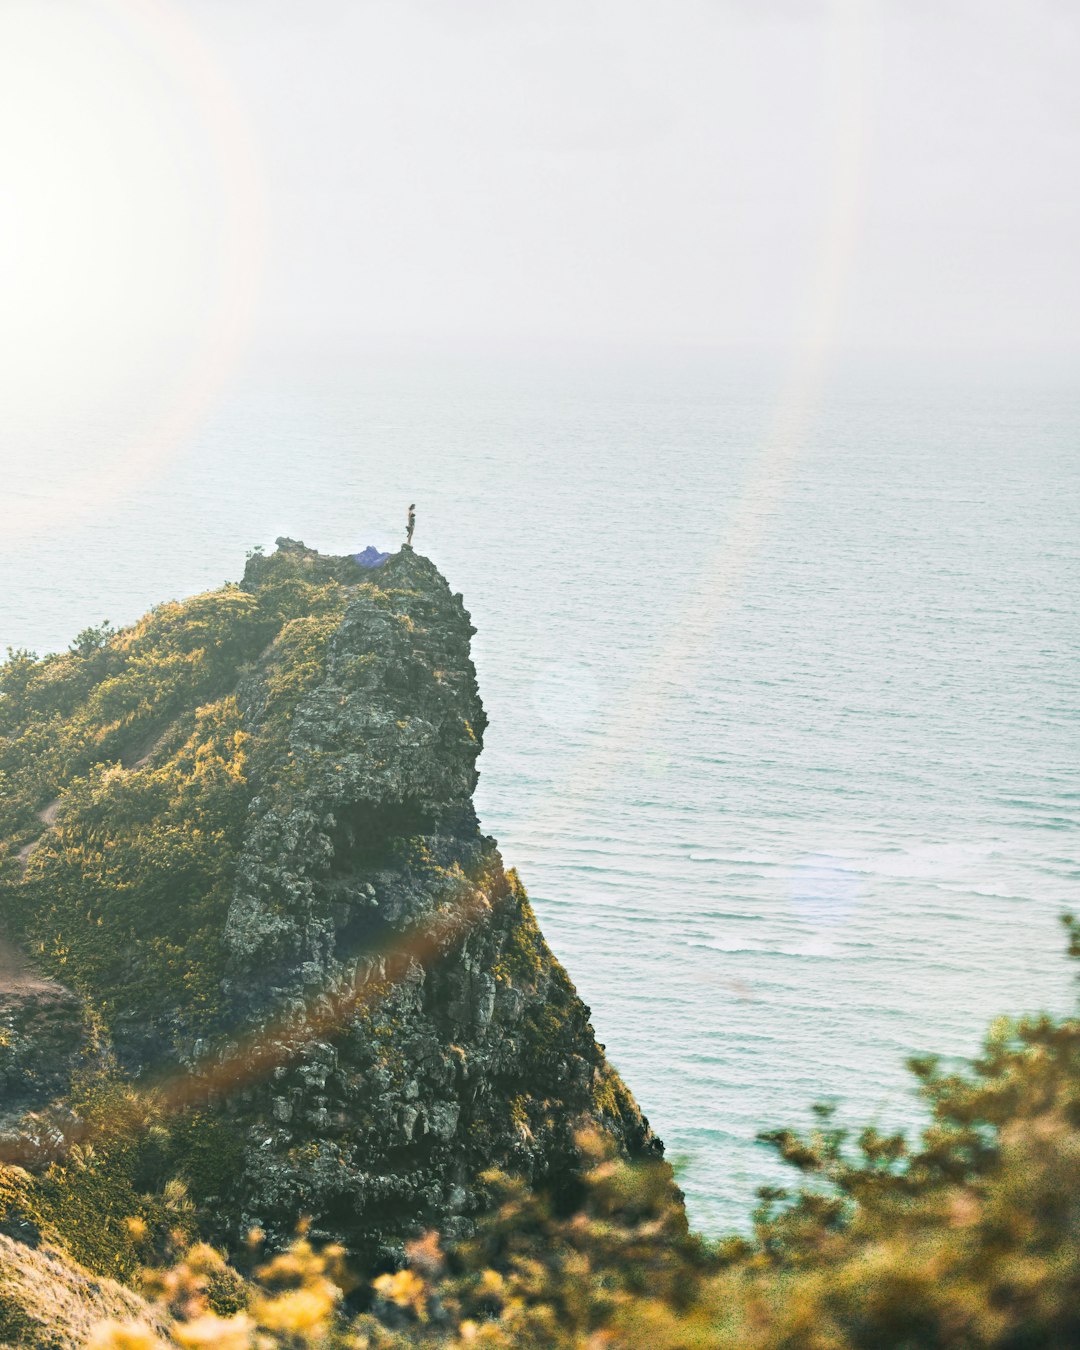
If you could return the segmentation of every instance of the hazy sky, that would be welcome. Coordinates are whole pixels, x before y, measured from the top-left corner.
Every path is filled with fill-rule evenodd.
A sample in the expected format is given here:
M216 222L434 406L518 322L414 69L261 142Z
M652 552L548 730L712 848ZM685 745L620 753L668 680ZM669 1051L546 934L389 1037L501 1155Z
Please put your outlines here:
M845 0L568 0L304 0L0 0L0 359L26 410L58 388L103 390L170 362L193 365L196 385L252 349L342 342L731 349L826 344L836 352L1071 359L1080 351L1080 9L1073 0Z

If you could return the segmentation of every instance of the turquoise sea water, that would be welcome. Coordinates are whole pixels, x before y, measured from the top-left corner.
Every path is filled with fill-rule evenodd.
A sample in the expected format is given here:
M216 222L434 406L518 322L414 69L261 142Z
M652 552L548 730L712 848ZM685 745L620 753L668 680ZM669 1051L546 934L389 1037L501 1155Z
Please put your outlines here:
M88 622L131 620L154 602L238 577L246 548L285 533L332 552L397 543L409 500L418 502L417 548L435 558L473 612L482 692L491 717L478 799L483 821L530 887L546 935L590 1005L599 1037L678 1159L694 1220L711 1231L745 1224L755 1187L778 1173L756 1130L806 1120L812 1100L834 1096L845 1119L891 1125L920 1119L902 1062L912 1052L970 1053L997 1012L1067 1007L1072 995L1056 914L1080 903L1080 739L1076 671L1080 582L1080 395L1051 380L855 374L822 387L799 434L778 442L773 426L782 383L774 372L711 364L608 367L356 360L264 365L240 378L151 473L129 472L102 502L80 488L144 413L139 401L11 425L3 469L9 521L48 519L0 541L0 643L44 650L64 645Z

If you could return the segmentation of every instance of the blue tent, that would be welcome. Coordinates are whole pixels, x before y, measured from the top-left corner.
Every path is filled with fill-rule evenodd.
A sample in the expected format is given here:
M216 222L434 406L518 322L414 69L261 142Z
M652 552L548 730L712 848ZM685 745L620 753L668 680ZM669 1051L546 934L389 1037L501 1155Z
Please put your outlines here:
M362 551L353 555L355 561L361 568L372 569L377 568L387 561L391 554L384 552L380 552L373 546L369 546Z

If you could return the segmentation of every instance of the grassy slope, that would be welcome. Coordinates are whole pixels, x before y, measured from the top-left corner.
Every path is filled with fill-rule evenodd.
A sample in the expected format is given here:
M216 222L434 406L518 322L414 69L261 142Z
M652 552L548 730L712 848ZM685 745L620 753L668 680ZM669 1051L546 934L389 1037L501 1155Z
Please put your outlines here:
M264 668L272 707L269 728L276 732L302 694L319 676L327 642L346 605L347 589L300 557L286 553L263 560L263 583L255 594L235 586L158 607L130 629L87 631L67 653L40 658L17 652L0 669L0 907L10 934L25 946L41 970L83 993L107 1021L173 1012L194 1035L213 1024L221 976L222 930L231 890L231 878L251 791L249 768L258 748L242 728L235 691L257 660Z
M106 1320L133 1324L153 1332L162 1325L147 1303L112 1280L95 1277L55 1250L33 1249L0 1234L0 1344L55 1350L82 1350L94 1328Z

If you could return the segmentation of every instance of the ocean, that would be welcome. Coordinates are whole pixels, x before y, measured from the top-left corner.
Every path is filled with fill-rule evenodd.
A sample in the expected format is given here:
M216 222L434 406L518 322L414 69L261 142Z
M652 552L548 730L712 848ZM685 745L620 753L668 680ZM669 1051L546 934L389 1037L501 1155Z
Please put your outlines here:
M0 518L0 644L43 651L63 647L88 623L131 621L152 604L239 578L247 549L285 534L330 552L398 546L409 501L417 502L416 548L434 558L472 611L481 691L490 716L477 803L483 822L528 886L546 936L592 1010L596 1031L676 1161L694 1224L711 1233L746 1228L756 1187L785 1178L757 1131L808 1122L813 1101L834 1101L841 1122L917 1128L924 1118L904 1058L918 1052L970 1056L995 1015L1070 1008L1075 993L1057 915L1080 904L1080 716L1077 708L1080 572L1080 389L1050 376L853 369L791 392L779 368L723 358L597 361L352 356L256 360L217 393L174 413L149 389L8 421Z

